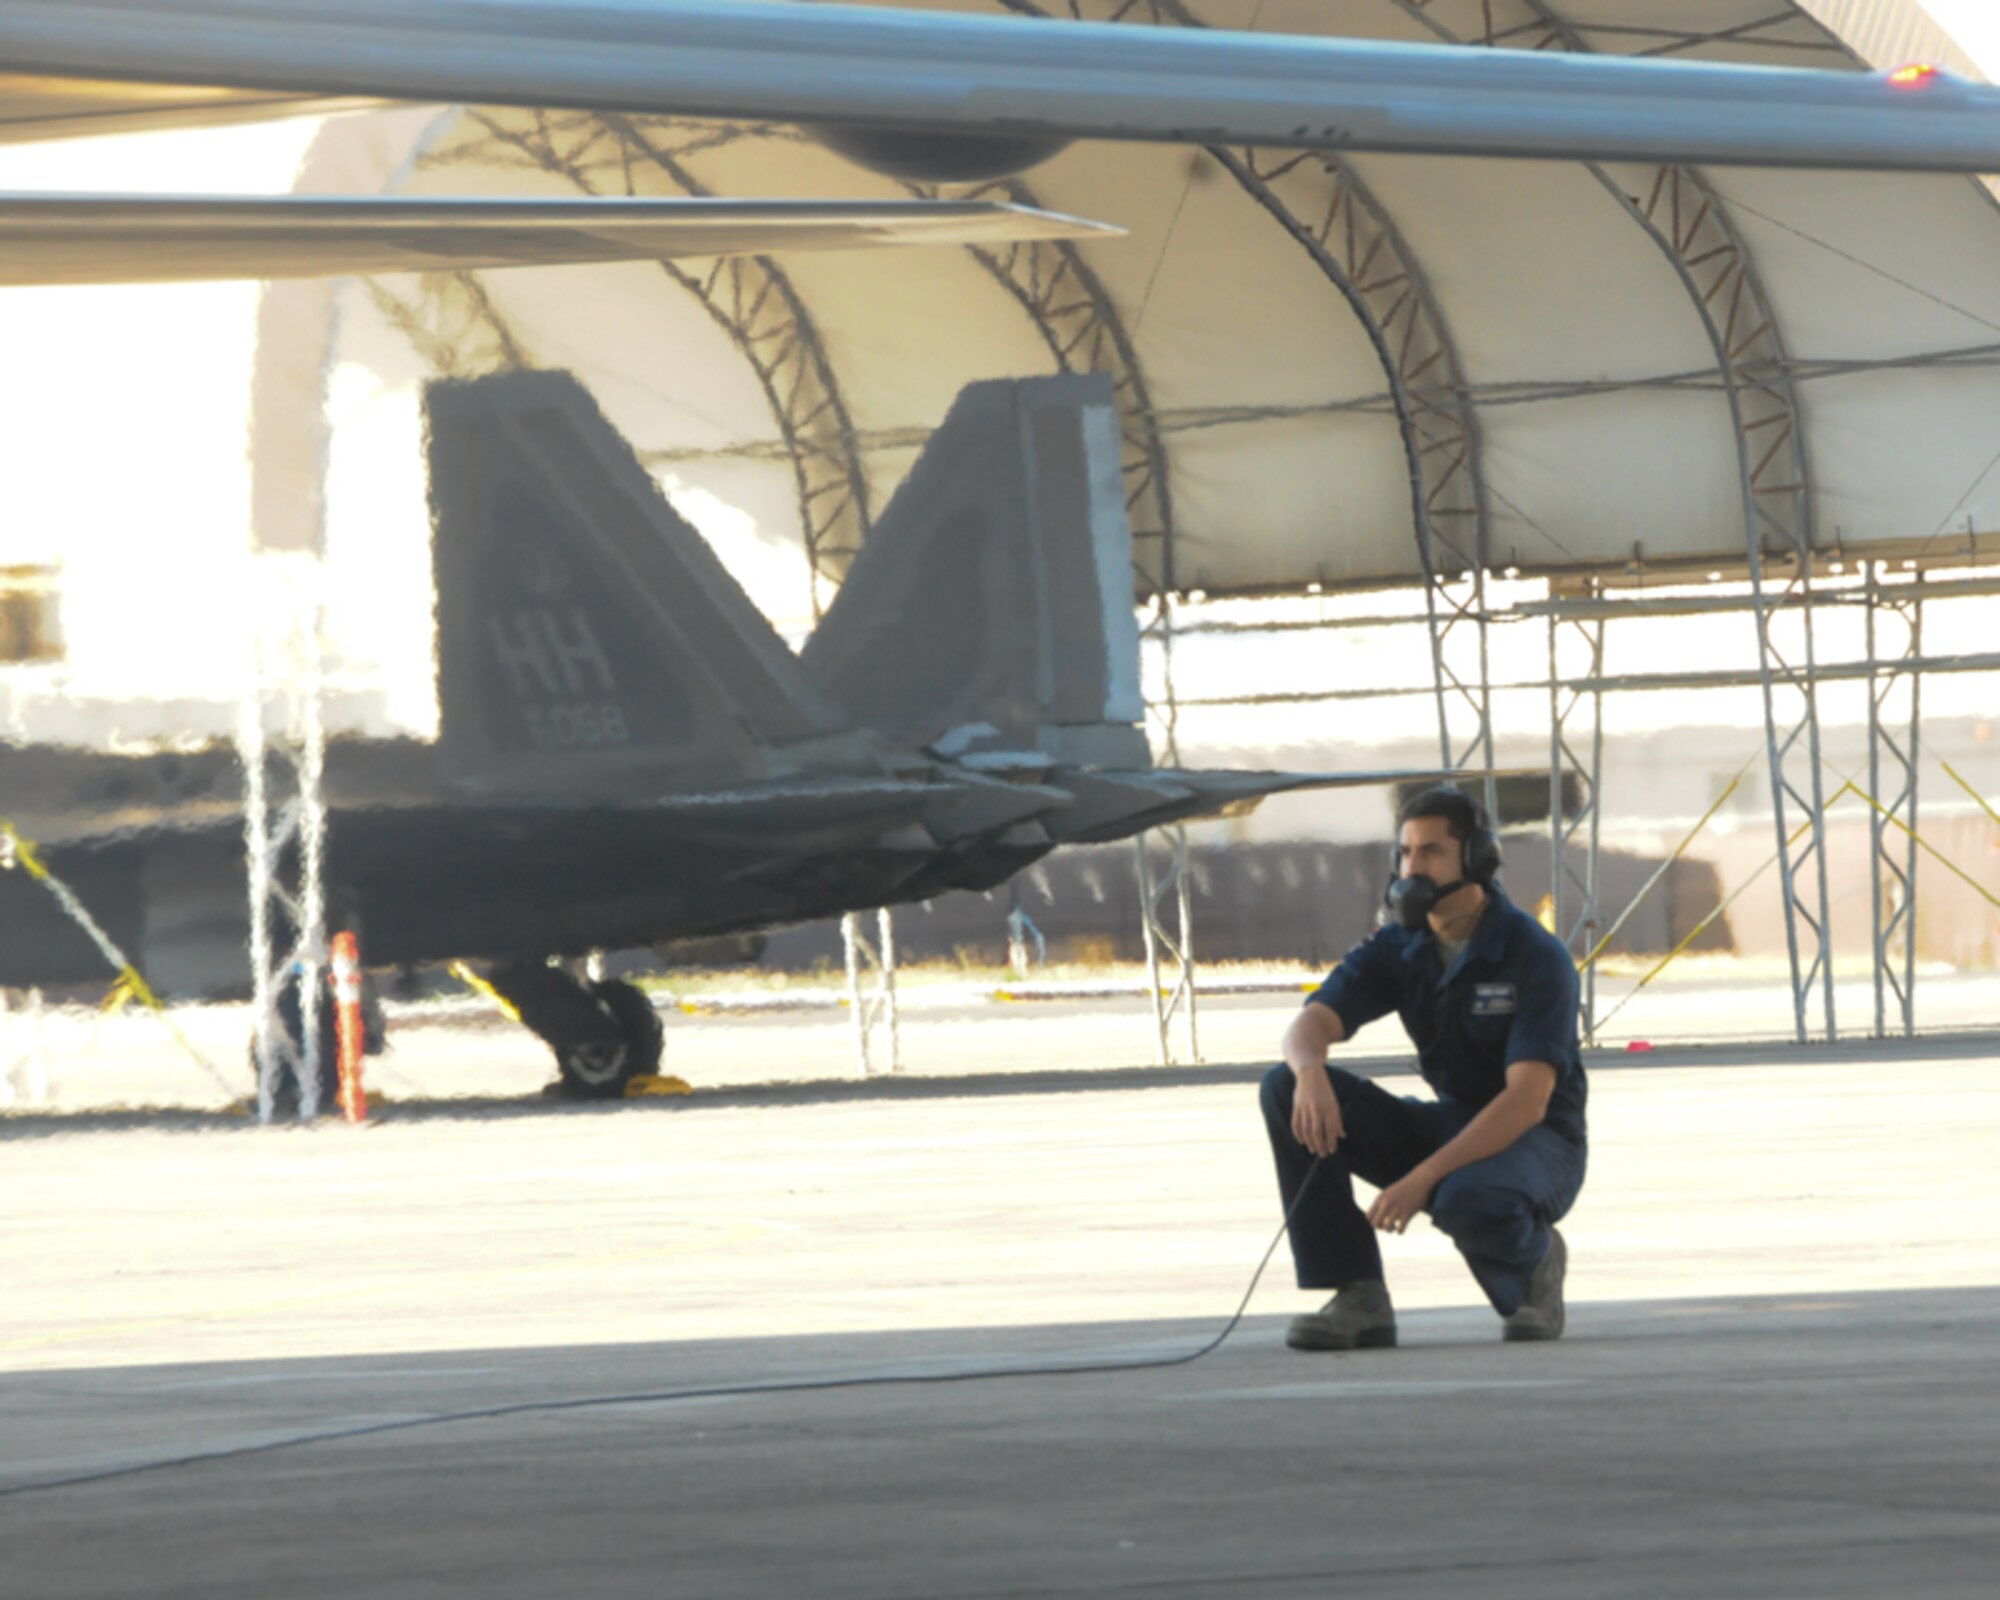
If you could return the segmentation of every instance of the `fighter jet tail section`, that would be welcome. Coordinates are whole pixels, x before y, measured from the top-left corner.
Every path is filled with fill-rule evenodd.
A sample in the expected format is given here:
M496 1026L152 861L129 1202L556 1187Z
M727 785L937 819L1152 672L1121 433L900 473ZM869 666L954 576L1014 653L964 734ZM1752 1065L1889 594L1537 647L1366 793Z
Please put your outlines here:
M974 383L963 390L871 533L830 610L802 651L802 662L851 720L885 735L897 746L959 756L984 746L1038 752L1058 762L1127 769L1147 766L1129 533L1120 468L1120 440L1111 381L1101 374Z
M426 398L437 599L441 761L446 775L461 786L488 792L541 794L570 789L602 796L786 779L804 773L880 774L871 739L853 732L692 526L679 515L582 386L564 372L518 372L431 386Z

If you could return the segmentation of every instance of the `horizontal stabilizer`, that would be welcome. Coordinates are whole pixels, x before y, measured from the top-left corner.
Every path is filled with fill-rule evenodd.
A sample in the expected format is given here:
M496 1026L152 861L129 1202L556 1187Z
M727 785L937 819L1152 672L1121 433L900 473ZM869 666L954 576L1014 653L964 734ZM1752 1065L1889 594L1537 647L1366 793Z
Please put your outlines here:
M126 284L480 269L929 245L961 245L1115 234L1121 230L1023 206L973 201L868 201L702 198L517 200L383 196L179 197L0 194L0 286Z
M1112 383L1104 374L977 382L962 391L865 542L832 606L802 651L801 660L850 718L906 749L929 747L956 759L980 742L1090 765L1136 767L1147 763L1131 558Z
M882 777L870 739L853 733L692 526L680 516L578 382L558 372L513 372L471 381L435 383L426 393L437 593L440 754L450 777L495 791L649 793L713 784L755 783L812 773Z
M1075 806L1050 819L1050 831L1059 843L1103 843L1137 834L1147 829L1200 818L1246 815L1270 795L1312 789L1387 786L1416 781L1468 780L1472 775L1421 769L1328 773L1182 769L1158 769L1144 772L1078 773L1063 771L1050 780L1076 792Z

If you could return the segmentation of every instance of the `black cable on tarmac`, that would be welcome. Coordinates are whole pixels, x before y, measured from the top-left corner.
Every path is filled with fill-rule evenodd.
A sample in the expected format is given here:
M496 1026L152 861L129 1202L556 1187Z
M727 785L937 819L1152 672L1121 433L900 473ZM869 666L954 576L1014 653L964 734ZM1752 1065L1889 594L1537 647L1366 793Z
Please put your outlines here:
M303 1433L274 1440L172 1456L0 1487L0 1500L61 1489L76 1488L192 1466L268 1455L310 1446L481 1421L619 1407L666 1404L707 1399L826 1392L872 1387L956 1384L1009 1378L1056 1377L1162 1370L1191 1365L1218 1350L1240 1324L1265 1271L1324 1158L1315 1159L1276 1232L1259 1261L1237 1307L1220 1331L1195 1349L1171 1356L1115 1360L1077 1360L1013 1366L990 1366L941 1372L879 1373L761 1383L740 1383L520 1402L421 1415Z

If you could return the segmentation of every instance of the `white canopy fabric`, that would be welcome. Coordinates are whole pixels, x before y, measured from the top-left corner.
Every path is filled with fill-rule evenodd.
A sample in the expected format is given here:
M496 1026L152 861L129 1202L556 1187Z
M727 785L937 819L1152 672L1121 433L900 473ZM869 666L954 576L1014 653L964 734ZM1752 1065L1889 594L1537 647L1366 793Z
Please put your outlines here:
M736 264L676 263L272 288L265 301L253 442L259 536L269 545L340 544L342 521L421 534L423 505L367 495L358 449L416 452L415 385L426 375L525 364L575 369L775 616L800 616L810 595L802 553L832 582L959 387L977 378L1100 367L1118 378L1141 588L1213 594L1399 584L1471 562L1548 573L1741 566L1752 530L1769 555L1806 540L1818 551L1942 560L2000 525L2000 207L1971 179L1738 170L1715 172L1401 156L1348 158L1093 144L981 193L1121 225L1127 238ZM926 8L1118 17L1133 26L1210 26L1858 69L1921 60L1980 75L1916 0L1437 0L923 0ZM298 184L304 191L425 195L675 194L903 198L910 189L846 163L792 129L460 110L329 121ZM330 454L312 441L330 395L336 432Z

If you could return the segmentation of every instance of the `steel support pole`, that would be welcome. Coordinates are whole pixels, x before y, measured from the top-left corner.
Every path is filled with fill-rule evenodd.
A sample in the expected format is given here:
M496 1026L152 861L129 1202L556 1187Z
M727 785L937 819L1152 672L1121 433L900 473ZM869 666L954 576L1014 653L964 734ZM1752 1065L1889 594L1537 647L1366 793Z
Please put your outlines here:
M279 1080L289 1071L298 1087L298 1119L308 1122L318 1115L320 1094L318 1021L326 966L324 863L327 830L323 788L325 750L321 642L323 622L319 562L313 557L266 555L260 576L267 581L250 650L249 679L238 722L237 750L243 767L249 935L260 1122L274 1121ZM296 985L300 1037L294 1041L280 1014L285 986Z
M1020 902L1018 884L1010 885L1010 908L1007 920L1009 969L1017 981L1027 981L1035 967L1045 966L1047 961L1047 945L1045 936Z
M1759 668L1766 720L1767 758L1792 981L1796 1040L1803 1044L1809 1037L1808 1009L1816 980L1822 990L1824 1033L1829 1042L1837 1038L1830 943L1829 892L1824 830L1824 795L1811 604L1812 551L1798 549L1784 593L1797 595L1802 602L1795 613L1801 639L1789 656L1775 634L1776 609L1769 603L1758 539L1750 542L1759 652ZM1792 816L1803 818L1794 830Z
M1571 622L1549 617L1551 903L1553 931L1579 960L1593 950L1599 935L1600 788L1603 744L1603 692L1586 685L1603 677L1605 628L1603 619ZM1589 660L1583 688L1566 681L1559 662L1565 632L1582 642ZM1596 968L1594 964L1580 973L1580 1022L1585 1042L1593 1042ZM1583 707L1588 706L1588 755L1578 755L1575 725ZM1572 812L1565 807L1564 774L1575 770L1579 781L1578 803ZM1577 860L1580 834L1583 860Z
M1922 659L1922 595L1908 593L1909 586L1884 584L1881 562L1867 562L1866 638L1868 659L1878 671L1869 684L1869 792L1876 805L1870 807L1871 906L1875 1038L1886 1038L1893 1026L1907 1038L1915 1034L1916 1006L1918 762L1922 673L1911 664ZM1892 657L1883 656L1883 622L1902 648Z
M886 1039L888 1063L883 1070L892 1074L900 1069L900 1028L896 989L896 959L892 915L886 907L876 912L876 933L873 941L864 933L861 913L849 912L842 917L841 925L848 983L850 1012L853 1019L858 1073L865 1078L875 1072L873 1044L878 1030Z
M1175 1019L1184 1019L1187 1059L1197 1064L1201 1059L1196 1015L1198 980L1194 951L1190 845L1185 825L1151 831L1165 838L1165 869L1157 870L1147 832L1135 836L1135 870L1148 975L1148 991L1155 1029L1159 1065L1172 1065ZM1159 693L1148 696L1147 709L1154 721L1160 759L1169 766L1179 765L1178 702L1174 669L1175 620L1171 596L1162 592L1141 637L1156 644L1160 666ZM1171 926L1161 910L1168 895L1173 894L1176 914ZM1161 968L1163 956L1170 969L1164 982Z
M1149 994L1155 1026L1157 1063L1162 1066L1175 1064L1174 1035L1177 1018L1184 1026L1188 1062L1201 1063L1197 1023L1197 994L1193 953L1189 855L1185 829L1168 829L1164 870L1158 866L1147 833L1134 836L1134 857ZM1169 927L1162 910L1171 894L1177 910L1177 928Z

